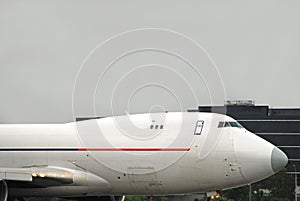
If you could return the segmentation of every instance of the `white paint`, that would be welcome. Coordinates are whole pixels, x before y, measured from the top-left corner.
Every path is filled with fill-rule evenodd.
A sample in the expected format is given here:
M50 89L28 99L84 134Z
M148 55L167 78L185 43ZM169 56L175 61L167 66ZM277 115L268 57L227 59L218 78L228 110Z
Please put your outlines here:
M95 148L99 150L80 151L0 151L0 168L5 172L17 171L19 174L25 171L31 175L37 175L43 173L42 181L50 175L58 180L58 184L36 189L10 189L10 196L70 196L119 195L128 195L139 194L152 195L181 194L199 192L208 192L236 187L257 181L274 174L271 165L271 153L274 146L264 140L244 129L228 127L218 128L219 121L236 121L224 115L209 113L159 113L151 114L151 118L157 123L164 125L163 129L150 129L149 114L139 114L127 116L112 117L66 124L22 125L0 125L0 149L33 148ZM73 183L64 185L60 174L73 175ZM200 120L204 122L201 135L194 135L196 123ZM174 149L185 149L189 151L170 151ZM161 151L150 151L154 148L161 148ZM134 149L149 149L151 150L138 151ZM115 151L124 147L126 151ZM103 152L103 148L109 149ZM14 179L18 182L18 176Z

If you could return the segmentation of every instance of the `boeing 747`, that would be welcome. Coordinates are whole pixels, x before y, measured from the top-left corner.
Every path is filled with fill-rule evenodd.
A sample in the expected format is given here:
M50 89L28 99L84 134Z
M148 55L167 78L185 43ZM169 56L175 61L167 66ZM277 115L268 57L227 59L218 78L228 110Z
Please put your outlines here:
M275 146L247 130L234 119L225 115L210 113L191 113L170 112L166 113L152 113L100 118L61 124L0 124L0 201L11 200L26 197L58 197L74 199L92 199L104 196L117 198L128 195L147 195L151 196L199 193L205 193L209 196L215 196L219 191L245 185L259 181L272 175L284 168L288 161L287 156Z

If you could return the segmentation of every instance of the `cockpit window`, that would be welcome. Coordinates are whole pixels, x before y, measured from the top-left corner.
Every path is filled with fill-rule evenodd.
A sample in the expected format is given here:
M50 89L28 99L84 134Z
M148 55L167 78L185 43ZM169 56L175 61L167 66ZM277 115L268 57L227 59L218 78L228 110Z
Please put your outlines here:
M240 123L236 122L230 122L231 127L234 127L243 128L243 127Z
M225 123L226 122L219 122L218 128L224 127Z
M231 126L230 122L225 122L225 127L231 127Z
M240 123L236 122L219 122L218 128L228 127L232 127L243 128L243 127Z

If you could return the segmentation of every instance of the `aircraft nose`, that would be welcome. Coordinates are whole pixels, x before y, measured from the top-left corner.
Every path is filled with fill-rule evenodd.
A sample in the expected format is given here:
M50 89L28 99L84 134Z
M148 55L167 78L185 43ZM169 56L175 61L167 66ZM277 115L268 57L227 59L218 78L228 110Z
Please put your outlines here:
M274 147L272 151L271 158L271 166L273 171L276 172L280 171L282 169L286 166L288 162L288 158L287 158L286 154L276 147Z
M253 183L268 177L274 174L284 168L288 160L286 155L279 149L272 144L259 137L252 133L247 132L245 133L233 133L235 155L240 168L240 172L243 179L249 183Z

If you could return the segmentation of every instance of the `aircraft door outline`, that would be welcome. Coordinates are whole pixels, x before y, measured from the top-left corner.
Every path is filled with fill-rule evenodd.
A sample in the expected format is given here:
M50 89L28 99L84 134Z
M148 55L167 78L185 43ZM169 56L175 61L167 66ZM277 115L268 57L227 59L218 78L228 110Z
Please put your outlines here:
M194 135L201 135L203 129L204 123L204 121L202 120L198 120L196 123L195 130L194 131Z

